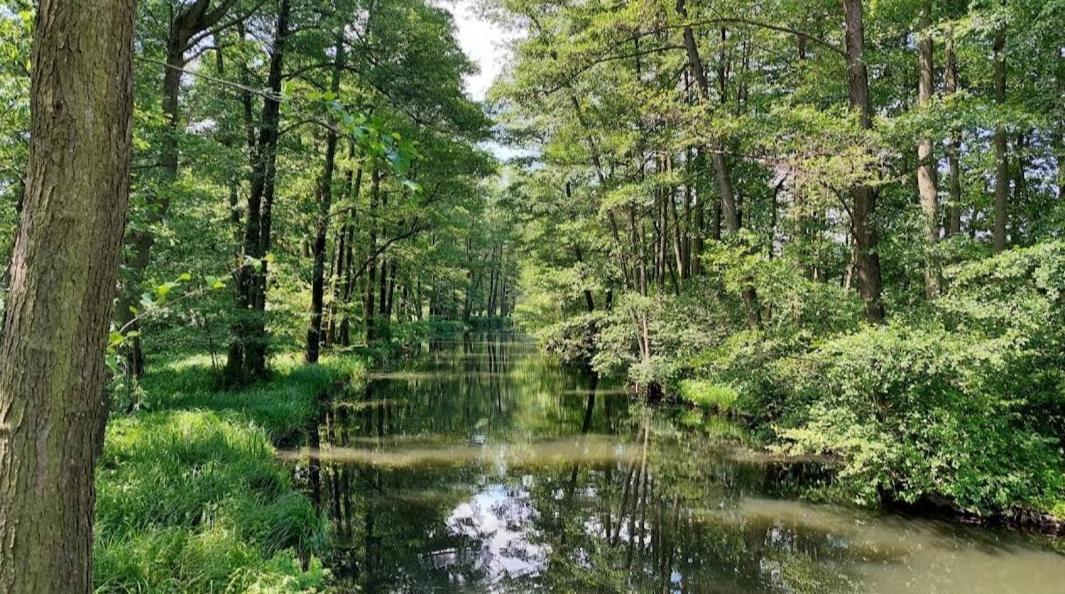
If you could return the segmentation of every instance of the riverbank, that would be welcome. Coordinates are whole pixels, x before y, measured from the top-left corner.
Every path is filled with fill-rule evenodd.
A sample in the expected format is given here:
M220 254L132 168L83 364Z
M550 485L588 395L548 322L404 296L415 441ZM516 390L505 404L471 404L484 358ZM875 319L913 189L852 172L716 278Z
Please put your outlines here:
M717 245L707 263L707 277L690 282L683 297L660 295L644 301L617 301L615 308L570 316L534 316L521 310L523 325L563 358L588 362L600 372L625 376L632 385L657 387L651 391L727 417L751 432L763 446L783 455L825 457L839 461L831 499L869 507L900 505L953 509L955 517L1026 526L1057 532L1065 513L1065 321L1065 244L1057 240L962 262L943 269L947 290L934 299L922 299L877 325L860 321L858 299L837 285L806 277L802 270L779 260L757 258L747 262L743 248ZM728 262L745 261L764 315L754 322L746 316L744 285L725 282ZM654 349L635 350L642 332L649 336ZM648 317L646 329L637 331L633 311Z
M113 416L107 430L104 449L98 466L95 559L94 569L97 592L301 592L324 587L329 577L318 558L328 538L328 523L293 483L291 472L276 460L275 445L301 443L305 429L316 413L316 399L319 394L360 385L365 376L367 355L327 357L317 366L300 365L296 356L276 357L274 377L268 382L235 391L217 390L209 356L185 356L157 364L143 380L141 409L135 413Z
M235 390L220 389L218 359L208 354L171 353L160 357L137 386L119 384L113 397L126 412L112 413L98 466L94 572L96 592L303 592L327 589L330 579L320 559L329 546L330 526L295 480L290 469L277 459L276 449L306 443L307 432L317 416L320 395L356 391L365 384L367 369L398 356L436 334L462 331L468 324L435 320L391 325L371 348L362 346L336 351L316 365L303 364L300 352L274 356L270 380Z
M912 515L801 501L796 495L822 478L817 457L798 465L793 457L735 446L729 438L744 439L737 428L720 423L712 437L684 425L703 420L698 411L687 419L673 419L665 407L648 407L611 382L562 365L519 336L488 334L432 341L426 349L381 373L370 373L365 390L330 402L320 420L320 446L283 451L299 473L306 468L310 492L318 493L335 533L327 563L341 592L451 592L460 584L464 592L650 592L673 588L696 592L720 589L737 592L897 592L899 584L926 583L928 591L998 592L1011 589L1028 592L1054 592L1044 586L1065 580L1060 556L1041 537Z

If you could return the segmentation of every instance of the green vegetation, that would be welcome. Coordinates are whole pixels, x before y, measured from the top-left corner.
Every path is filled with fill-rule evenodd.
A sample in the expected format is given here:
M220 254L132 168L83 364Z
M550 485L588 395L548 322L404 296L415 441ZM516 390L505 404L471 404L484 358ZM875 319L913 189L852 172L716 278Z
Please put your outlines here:
M1065 488L1065 251L1060 235L1065 219L1061 30L1062 2L791 1L631 1L616 5L500 0L500 18L526 27L511 72L492 89L509 136L537 155L512 166L507 194L514 197L528 256L521 261L522 296L513 317L562 359L628 378L645 396L682 399L695 407L681 417L685 424L702 426L712 410L746 426L760 443L781 453L835 459L837 474L831 493L861 503L932 503L983 515L1009 514L1020 508L1060 512Z
M276 459L273 443L295 441L317 417L317 397L356 388L365 371L357 356L331 357L318 366L302 366L284 357L277 365L273 381L233 392L217 391L207 357L178 358L161 364L145 377L140 412L111 418L97 472L97 515L95 579L98 592L303 592L325 586L328 576L320 561L329 537L329 525L306 496L293 485L292 472Z
M764 458L830 461L835 474L810 490L864 505L928 504L981 517L1065 516L1065 0L344 0L166 0L2 1L0 11L0 348L0 591L86 594L95 550L95 582L100 591L312 591L332 584L320 559L333 531L276 459L274 447L302 445L321 408L317 399L357 385L367 366L386 365L446 330L523 329L563 362L626 383L650 406L671 402L682 430L760 445ZM478 66L463 50L456 20L475 16L508 38L506 64L484 96L469 91ZM509 380L495 347L462 364L480 381ZM582 407L558 409L591 430L597 400L593 392ZM476 421L541 414L534 406L504 412L500 400ZM689 459L670 461L709 478L706 460L694 449ZM615 588L625 576L613 569L581 584ZM645 500L651 480L642 467L634 484ZM447 404L472 416L460 389ZM797 584L809 578L801 562L787 569ZM93 479L98 484L95 539L92 535ZM566 490L574 498L579 472L575 462ZM557 384L534 397L554 400Z

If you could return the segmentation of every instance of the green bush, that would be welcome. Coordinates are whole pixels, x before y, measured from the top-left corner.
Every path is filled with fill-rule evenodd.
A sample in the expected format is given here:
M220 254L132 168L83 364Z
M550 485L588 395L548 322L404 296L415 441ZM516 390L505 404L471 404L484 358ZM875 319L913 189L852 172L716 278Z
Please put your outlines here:
M712 410L721 413L728 413L740 395L732 387L703 380L682 380L679 384L679 396L686 401L708 410Z
M766 439L789 453L829 455L840 462L837 489L857 501L944 499L973 512L988 513L1023 506L1053 510L1065 496L1065 242L1051 242L959 264L944 271L945 294L904 314L894 314L886 326L858 325L854 299L832 285L809 280L784 258L772 261L724 246L711 250L707 268L720 273L710 292L733 304L734 318L726 336L692 356L678 352L679 376L692 378L675 384L682 399L712 407L721 396L711 386L729 386L737 396L726 405L731 416L747 420ZM757 329L743 327L738 311L743 283L754 285L765 317Z
M834 454L844 462L841 477L857 500L871 500L881 494L911 502L926 497L946 497L968 510L984 513L1023 505L1049 509L1065 496L1062 419L1065 408L1065 325L1065 244L1052 242L948 269L949 292L934 302L930 316L897 320L885 327L866 327L858 332L833 337L802 357L777 360L771 369L796 416L781 424L780 433L792 451Z

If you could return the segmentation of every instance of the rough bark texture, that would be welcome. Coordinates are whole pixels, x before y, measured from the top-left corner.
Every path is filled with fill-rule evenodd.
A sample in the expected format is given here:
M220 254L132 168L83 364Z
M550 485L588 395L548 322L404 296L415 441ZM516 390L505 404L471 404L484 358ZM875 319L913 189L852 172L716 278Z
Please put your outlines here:
M1007 246L1007 226L1008 212L1007 205L1009 190L1009 172L1007 152L1007 133L1004 127L1000 126L995 129L993 141L996 169L994 188L994 212L992 236L993 251L1002 252ZM995 35L993 44L994 60L994 77L995 99L999 105L1005 104L1006 92L1005 29L999 29Z
M925 283L926 295L931 299L940 293L941 279L940 271L934 257L934 250L939 238L937 171L936 163L933 153L933 140L929 137L921 139L918 144L918 164L917 177L922 211L926 244L925 267ZM924 0L921 6L918 49L918 104L921 109L927 109L931 102L933 90L933 43L930 30L931 22L931 0Z
M134 0L41 0L38 6L32 61L32 132L23 215L13 254L11 288L0 355L0 591L20 594L92 592L91 565L95 462L106 412L101 396L105 375L103 355L116 285L119 253L128 194L132 104L131 63Z
M859 283L859 293L866 305L866 318L874 323L884 319L884 309L881 298L882 288L877 236L872 218L875 206L876 194L873 188L864 184L858 184L850 189L852 200L852 227L856 265ZM867 69L864 60L864 33L861 0L844 0L846 53L848 60L848 84L851 108L859 112L861 126L866 129L872 129L872 114Z

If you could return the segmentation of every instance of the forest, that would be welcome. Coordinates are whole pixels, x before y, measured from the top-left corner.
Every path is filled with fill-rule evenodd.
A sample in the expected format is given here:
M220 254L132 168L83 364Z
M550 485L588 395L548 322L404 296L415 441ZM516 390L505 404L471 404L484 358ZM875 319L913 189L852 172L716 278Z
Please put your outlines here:
M1 0L0 5L0 484L0 592L744 592L1047 591L1065 572L1065 0ZM494 65L469 48L493 44Z

